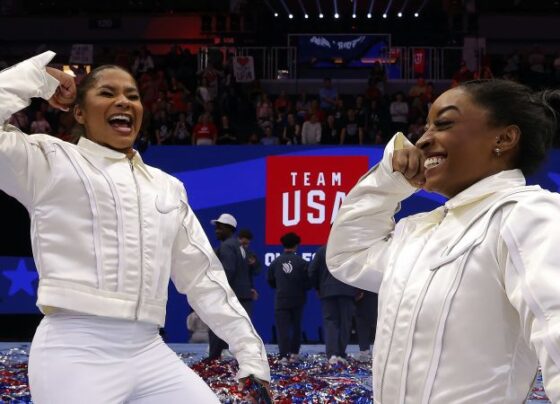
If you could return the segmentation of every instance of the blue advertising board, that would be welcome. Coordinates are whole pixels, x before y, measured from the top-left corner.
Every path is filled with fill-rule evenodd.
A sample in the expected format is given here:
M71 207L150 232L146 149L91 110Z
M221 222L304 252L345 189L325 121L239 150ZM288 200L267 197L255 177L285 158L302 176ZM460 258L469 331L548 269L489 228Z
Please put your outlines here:
M209 239L214 246L218 244L211 221L224 212L236 216L239 228L248 228L255 235L250 248L257 253L263 269L254 281L259 297L254 306L253 320L256 328L266 343L273 339L273 291L266 282L267 265L283 250L278 240L280 235L293 230L303 238L299 251L304 259L311 259L318 247L325 242L330 224L347 192L361 175L381 158L382 149L378 147L337 147L241 146L195 147L168 146L149 148L143 156L146 162L176 176L185 184L190 204L197 215ZM5 253L0 259L0 314L17 313L38 313L35 303L36 297L37 275L33 259ZM165 333L168 342L187 342L186 316L190 311L185 298L170 284ZM309 291L303 319L303 330L308 341L318 341L322 322L319 302L315 291ZM560 190L560 151L555 150L541 171L528 179L528 183L540 185L554 191ZM403 202L399 217L433 209L445 201L442 197L421 191ZM6 234L13 230L5 228L0 231ZM28 222L22 221L21 226L28 226Z

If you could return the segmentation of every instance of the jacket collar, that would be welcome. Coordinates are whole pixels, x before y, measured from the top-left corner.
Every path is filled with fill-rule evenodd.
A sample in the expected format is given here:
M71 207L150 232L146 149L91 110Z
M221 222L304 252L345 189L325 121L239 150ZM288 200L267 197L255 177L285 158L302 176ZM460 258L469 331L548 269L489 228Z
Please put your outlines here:
M126 154L113 150L109 148L96 143L82 136L78 142L78 147L90 153L100 157L116 160L121 160L128 159ZM142 173L150 179L153 179L153 175L149 172L148 168L143 161L139 153L134 149L134 154L131 160L133 166L140 170Z
M493 194L495 194L518 187L526 186L525 178L520 169L515 169L513 170L506 170L485 178L474 184L447 201L444 206L448 209L452 209L472 203L485 198Z

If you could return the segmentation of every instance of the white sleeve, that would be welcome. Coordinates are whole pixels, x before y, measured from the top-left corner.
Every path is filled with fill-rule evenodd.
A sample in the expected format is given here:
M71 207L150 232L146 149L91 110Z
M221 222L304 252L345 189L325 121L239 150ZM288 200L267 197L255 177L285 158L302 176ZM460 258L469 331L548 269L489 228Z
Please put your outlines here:
M51 76L46 72L45 67L52 59L55 55L53 51L48 51L24 61L0 72L0 124L6 122L12 114L26 107L30 104L31 98L40 97L48 100L54 93L59 84L57 80Z
M28 136L5 123L12 114L29 105L32 97L50 98L60 83L46 72L45 65L55 56L53 52L48 51L0 72L0 173L0 188L29 207L37 191L50 172L45 152L40 141L41 136Z
M190 207L186 202L186 195L183 189L183 198L185 215L173 247L173 258L171 272L171 277L178 291L187 295L189 303L201 319L205 323L221 338L227 342L239 363L239 370L236 377L243 378L251 374L262 380L270 381L270 371L264 344L252 324L246 312L239 302L229 285L223 268L212 248L201 225Z
M560 403L560 229L559 221L560 215L560 195L544 191L530 200L517 203L512 209L505 222L501 232L502 245L505 245L505 267L504 271L506 295L519 314L521 324L526 340L530 342L537 354L542 370L545 390L552 403Z
M394 215L400 207L400 202L414 193L417 189L410 185L403 175L399 172L393 172L392 165L393 151L403 148L405 144L410 144L403 134L398 132L389 142L384 152L382 160L365 175L359 181L344 200L333 225L328 240L326 258L328 268L335 278L358 288L377 292L381 283L392 233L395 226Z

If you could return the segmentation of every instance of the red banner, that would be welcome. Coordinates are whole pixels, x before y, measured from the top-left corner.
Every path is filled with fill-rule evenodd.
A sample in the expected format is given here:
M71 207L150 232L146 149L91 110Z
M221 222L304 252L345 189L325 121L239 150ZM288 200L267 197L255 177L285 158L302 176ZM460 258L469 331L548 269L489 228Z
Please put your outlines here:
M288 232L295 232L302 238L302 244L315 245L321 245L326 242L330 228L345 196L358 180L368 170L368 156L316 156L294 157L275 156L267 158L266 213L266 244L273 245L279 245L281 236Z
M425 74L425 67L426 63L425 59L426 55L426 50L421 48L416 48L413 52L413 70L415 74L415 76L424 76Z

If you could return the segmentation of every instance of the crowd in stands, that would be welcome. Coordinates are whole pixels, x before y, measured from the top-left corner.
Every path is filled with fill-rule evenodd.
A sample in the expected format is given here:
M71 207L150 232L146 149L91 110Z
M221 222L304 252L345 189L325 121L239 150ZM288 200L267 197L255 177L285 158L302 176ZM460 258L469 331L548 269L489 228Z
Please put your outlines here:
M142 131L136 146L142 150L150 145L212 145L253 144L268 145L359 144L383 144L397 131L404 132L413 143L422 135L428 110L437 95L433 84L419 77L408 91L389 92L384 67L379 64L375 64L362 94L349 95L334 87L329 77L325 79L317 94L287 94L284 90L274 97L261 89L258 80L251 84L236 83L233 66L233 55L222 56L219 52L208 59L207 67L198 71L196 56L174 44L166 55L152 55L146 47L141 47L133 55L120 48L113 52L106 48L96 59L96 65L110 63L125 67L134 74L140 90L145 111ZM467 80L498 77L520 81L534 87L552 87L560 85L560 55L552 57L537 47L523 54L516 52L503 60L484 63L480 71L471 72L464 61L452 77L452 86ZM82 132L70 113L53 110L45 101L37 100L28 108L13 115L9 122L29 133L46 133L74 142ZM494 74L491 66L498 66L499 74ZM76 71L78 81L85 72Z

